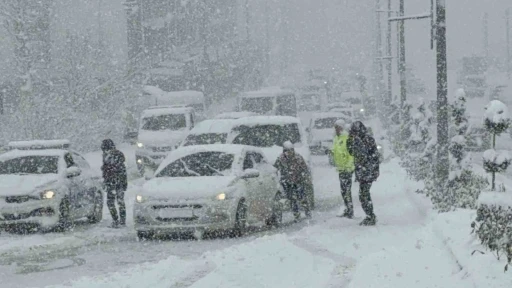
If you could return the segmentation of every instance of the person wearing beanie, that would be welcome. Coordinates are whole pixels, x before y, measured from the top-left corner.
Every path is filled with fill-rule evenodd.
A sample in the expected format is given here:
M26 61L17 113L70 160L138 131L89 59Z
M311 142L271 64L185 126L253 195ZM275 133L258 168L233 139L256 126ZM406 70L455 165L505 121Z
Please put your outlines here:
M126 225L126 209L124 199L124 194L127 189L127 173L125 163L125 155L115 147L114 142L110 139L106 139L102 141L101 148L103 152L103 164L101 168L103 173L104 185L107 195L107 205L113 219L112 227L115 228ZM119 209L119 217L116 209L115 202L117 202Z
M353 218L354 214L351 191L353 174L355 169L353 156L348 152L347 146L348 134L345 129L347 123L342 119L338 119L335 123L334 127L335 131L335 135L333 141L332 156L337 172L338 172L342 198L345 205L345 209L341 217Z

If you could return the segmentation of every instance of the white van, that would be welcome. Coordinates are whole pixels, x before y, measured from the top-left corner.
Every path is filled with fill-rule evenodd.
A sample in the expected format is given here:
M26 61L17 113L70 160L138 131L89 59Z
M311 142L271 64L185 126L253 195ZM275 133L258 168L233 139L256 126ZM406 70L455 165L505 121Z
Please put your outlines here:
M245 92L239 95L238 100L238 111L247 111L257 113L261 115L289 116L293 117L297 117L297 101L295 93L291 90L278 88L266 88L261 90Z
M137 167L141 175L144 175L146 168L150 168L155 170L168 153L178 146L192 128L193 128L196 121L194 107L179 106L162 106L152 107L142 112L139 127L137 139L136 159Z
M199 91L194 91L190 90L166 92L162 90L157 87L151 86L145 86L143 89L145 95L148 100L150 105L154 106L175 105L181 105L193 108L200 118L204 117L206 110L205 97L203 93Z

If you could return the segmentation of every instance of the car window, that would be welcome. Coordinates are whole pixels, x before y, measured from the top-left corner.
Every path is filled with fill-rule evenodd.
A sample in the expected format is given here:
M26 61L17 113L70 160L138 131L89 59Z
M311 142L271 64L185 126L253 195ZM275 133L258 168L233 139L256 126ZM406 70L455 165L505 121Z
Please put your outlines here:
M201 152L189 155L182 158L178 159L167 166L156 175L156 177L186 177L209 176L217 176L230 175L234 159L234 154L227 153L210 151L212 152Z
M279 146L281 147L284 142L289 141L295 144L301 143L301 135L297 124L293 123L294 124L276 125L241 126L240 126L235 129L238 133L231 143L235 144L246 145L258 147L266 147Z
M71 154L72 153L66 153L64 157L65 163L66 163L66 167L68 168L72 167L77 166Z
M228 134L226 133L208 133L204 134L196 134L198 135L191 134L187 136L183 145L184 146L200 145L219 144L225 144Z
M252 153L247 153L245 159L244 157L243 170L249 169L253 169L255 165L254 157L253 157Z
M24 156L4 161L0 161L0 174L12 174L16 175L33 174L58 174L58 170L59 156Z
M252 155L254 158L255 163L260 164L265 164L267 163L264 157L264 156L257 152L253 152Z
M154 131L169 130L175 131L186 128L186 114L170 114L168 115L162 115L158 116L146 117L142 119L143 124L142 126L142 130Z
M90 165L88 163L83 157L76 153L73 153L73 159L79 168L84 169L90 169Z

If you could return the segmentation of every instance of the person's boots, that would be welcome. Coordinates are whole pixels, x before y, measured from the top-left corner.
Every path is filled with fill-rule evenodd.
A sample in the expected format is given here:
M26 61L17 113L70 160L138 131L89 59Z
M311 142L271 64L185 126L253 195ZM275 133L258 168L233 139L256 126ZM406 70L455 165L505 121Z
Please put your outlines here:
M371 215L373 216L368 216L359 224L362 226L372 226L376 225L377 220L375 215Z
M352 209L345 209L343 214L339 217L351 219L354 217L354 213Z

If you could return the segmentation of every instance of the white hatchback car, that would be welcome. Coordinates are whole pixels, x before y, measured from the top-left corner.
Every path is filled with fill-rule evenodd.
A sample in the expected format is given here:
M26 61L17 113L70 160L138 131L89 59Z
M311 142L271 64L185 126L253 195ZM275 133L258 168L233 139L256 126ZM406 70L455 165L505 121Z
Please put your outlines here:
M228 231L236 236L242 235L248 225L258 224L263 222L267 225L277 225L282 221L281 194L276 169L269 163L260 149L248 146L219 144L221 145L204 145L183 147L171 152L157 170L154 178L147 181L136 196L134 208L135 227L139 239L151 238L156 234L181 233L190 233L199 239L204 232L217 231Z
M0 228L15 229L22 226L45 230L57 228L62 229L68 228L74 221L83 218L87 219L92 223L96 223L102 220L103 199L102 194L102 180L100 175L95 175L86 160L79 154L69 149L69 143L65 140L41 140L37 141L9 142L9 152L0 155Z

